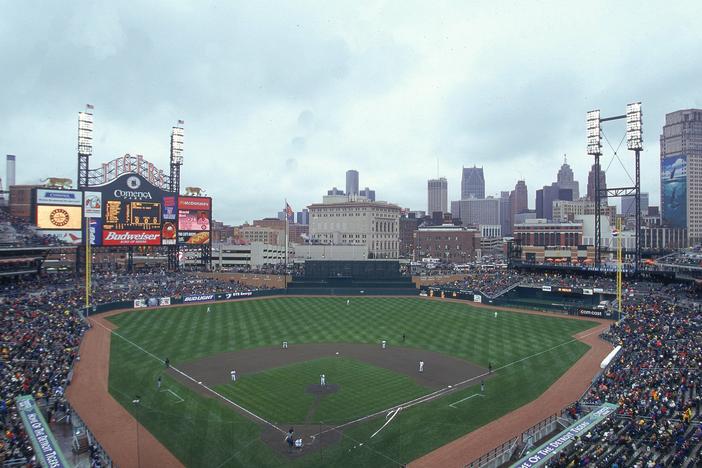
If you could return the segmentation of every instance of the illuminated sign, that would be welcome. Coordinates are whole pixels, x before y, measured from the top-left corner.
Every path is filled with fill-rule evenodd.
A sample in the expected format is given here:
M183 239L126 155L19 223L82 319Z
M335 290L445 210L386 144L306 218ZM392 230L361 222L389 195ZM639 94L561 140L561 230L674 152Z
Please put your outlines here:
M83 206L84 208L83 212L85 218L100 218L102 215L102 192L96 192L86 191L85 193Z
M178 208L184 210L211 210L211 199L207 197L178 197Z
M78 191L60 190L37 189L37 205L49 204L54 205L63 205L78 206L82 205L82 193Z
M36 224L39 229L82 230L81 210L81 206L54 206L38 205L37 210Z
M110 231L103 231L102 241L102 245L110 246L149 245L160 245L161 241L161 232L155 232L128 230L112 230Z
M179 230L190 231L209 231L210 229L209 211L194 211L178 210L178 226Z
M209 231L194 232L182 231L178 231L178 242L182 244L195 245L201 245L210 243L210 235Z
M127 202L116 200L108 200L105 205L104 229L130 229L153 230L160 229L161 225L160 220L160 203L135 201Z

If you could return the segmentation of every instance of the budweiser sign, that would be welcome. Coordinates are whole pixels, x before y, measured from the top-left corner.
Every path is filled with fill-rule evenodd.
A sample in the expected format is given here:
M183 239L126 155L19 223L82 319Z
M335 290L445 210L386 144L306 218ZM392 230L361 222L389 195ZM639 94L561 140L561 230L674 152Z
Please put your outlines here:
M161 245L161 232L121 230L116 230L114 231L103 231L103 245Z

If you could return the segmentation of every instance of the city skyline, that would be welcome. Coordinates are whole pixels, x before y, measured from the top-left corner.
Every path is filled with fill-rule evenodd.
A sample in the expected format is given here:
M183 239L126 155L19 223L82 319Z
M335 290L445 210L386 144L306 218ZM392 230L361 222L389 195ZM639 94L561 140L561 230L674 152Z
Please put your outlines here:
M183 186L202 186L214 199L214 217L234 225L280 211L286 198L296 211L318 201L330 186L344 187L344 172L351 167L362 173L363 185L376 189L379 198L417 211L426 205L426 181L434 176L437 157L441 163L440 175L448 179L449 200L459 200L461 167L484 167L486 195L497 196L523 179L531 189L528 205L533 208L535 189L551 183L565 152L583 194L592 160L585 155L585 112L599 107L604 115L620 115L628 102L642 101L645 147L642 156L642 191L650 193L650 205L659 205L659 137L667 112L702 107L702 92L696 84L702 65L664 47L671 36L694 51L702 44L694 19L701 6L695 2L649 4L592 2L583 12L553 1L538 8L516 3L499 9L492 4L390 5L277 5L280 14L272 17L264 5L205 5L180 2L175 9L149 5L136 9L129 3L101 7L85 4L31 6L23 4L3 15L0 37L7 78L0 90L2 99L0 153L17 155L17 184L33 183L50 176L76 178L76 114L88 103L95 105L95 135L92 167L127 153L140 154L163 170L167 169L169 130L180 119L185 119ZM615 159L606 181L612 187L627 182ZM615 149L624 129L616 124L605 129ZM605 143L602 161L606 168L613 153Z

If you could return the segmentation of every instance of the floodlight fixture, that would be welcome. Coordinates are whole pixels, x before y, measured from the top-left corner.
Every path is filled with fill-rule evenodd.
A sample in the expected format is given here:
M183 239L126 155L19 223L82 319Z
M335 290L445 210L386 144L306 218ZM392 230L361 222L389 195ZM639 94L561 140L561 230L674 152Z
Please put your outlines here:
M172 127L171 142L171 154L172 162L176 164L183 164L183 154L184 132L184 128L177 126ZM177 123L182 124L182 120Z
M79 112L78 145L78 152L82 155L92 155L92 142L93 122L92 105L86 105L86 112Z
M643 149L642 111L640 102L627 104L626 121L626 132L627 146L629 150L640 151Z
M600 110L593 110L588 112L587 113L587 154L592 155L601 155L601 131Z

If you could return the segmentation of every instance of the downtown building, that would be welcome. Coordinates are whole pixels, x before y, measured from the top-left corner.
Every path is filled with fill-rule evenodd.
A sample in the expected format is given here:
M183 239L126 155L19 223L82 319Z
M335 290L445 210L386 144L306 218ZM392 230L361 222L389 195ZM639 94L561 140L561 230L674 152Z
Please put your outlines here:
M414 232L414 259L418 261L424 258L438 258L444 263L462 264L474 260L477 252L480 248L480 236L477 230L461 226L447 225L421 227Z
M443 177L440 178L428 180L427 189L428 198L427 205L427 213L431 214L435 212L448 213L448 198L447 179Z
M485 184L483 168L478 168L475 166L471 168L462 168L461 191L461 199L464 200L472 198L483 199L485 198Z
M367 249L368 258L375 259L399 259L399 222L401 210L399 206L384 202L373 202L365 200L359 201L348 201L313 204L308 207L310 215L309 234L310 242L314 244L362 246Z
M686 109L667 114L660 138L660 172L661 214L663 227L683 229L687 230L688 243L691 245L702 241L702 109Z

